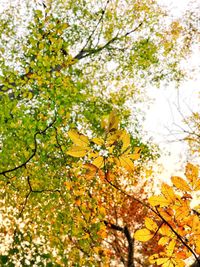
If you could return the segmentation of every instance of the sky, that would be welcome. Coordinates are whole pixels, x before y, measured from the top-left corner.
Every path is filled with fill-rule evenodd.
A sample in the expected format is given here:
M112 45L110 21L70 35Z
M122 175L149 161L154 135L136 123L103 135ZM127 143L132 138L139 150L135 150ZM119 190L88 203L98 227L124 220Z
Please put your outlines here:
M200 72L198 72L200 65L200 47L195 47L194 51L187 63L189 67L193 66L197 70L191 79L182 83L178 89L172 83L165 87L158 88L150 88L148 91L149 96L154 99L154 100L147 112L146 120L143 126L147 134L147 136L153 138L154 141L160 145L162 155L158 163L162 165L162 167L158 176L164 180L168 180L171 175L183 175L185 163L191 160L187 152L187 145L177 140L184 135L179 135L176 133L181 131L181 127L185 128L183 121L184 117L191 115L191 112L200 110L198 94L200 94ZM179 17L186 8L189 2L188 0L178 0L174 1L164 0L158 0L159 3L167 6L174 17ZM194 163L197 160L193 159Z

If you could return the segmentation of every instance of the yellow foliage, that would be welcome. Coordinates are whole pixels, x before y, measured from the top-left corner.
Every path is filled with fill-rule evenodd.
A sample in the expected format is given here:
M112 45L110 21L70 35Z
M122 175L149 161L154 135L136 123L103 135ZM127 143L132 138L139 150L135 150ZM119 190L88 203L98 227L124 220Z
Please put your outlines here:
M168 206L171 202L171 200L167 200L164 196L158 195L160 196L152 196L149 198L149 202L152 206L156 207L155 206L163 207Z
M80 146L87 147L89 145L89 141L87 137L82 134L79 134L77 131L73 130L69 130L68 134L70 138L73 142L75 145Z
M180 177L176 176L172 176L174 177L171 177L171 180L173 184L177 189L188 192L191 192L191 190L189 186L185 180Z
M186 168L185 173L186 177L190 183L193 190L196 191L200 190L200 178L198 178L199 172L198 167L193 165L190 163L189 162L186 166Z
M134 235L134 238L139 241L145 242L149 240L153 237L153 234L148 229L144 228L144 229L137 230Z
M150 230L150 231L154 231L155 232L158 228L157 224L150 218L146 217L145 220L145 224L146 228Z
M161 191L164 196L168 201L172 203L173 202L176 200L176 196L172 187L165 183L163 183L161 187Z
M89 148L86 148L78 146L72 146L67 152L68 155L75 157L84 157L87 153Z
M103 167L104 165L104 158L101 156L99 156L93 160L92 163L94 165L99 168Z

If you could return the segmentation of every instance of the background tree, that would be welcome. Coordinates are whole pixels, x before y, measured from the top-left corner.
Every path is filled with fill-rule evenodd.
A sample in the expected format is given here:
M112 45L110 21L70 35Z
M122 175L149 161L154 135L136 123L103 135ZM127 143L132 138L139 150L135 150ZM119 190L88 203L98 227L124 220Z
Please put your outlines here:
M104 127L100 127L101 117L115 109L120 115L122 130L130 124L130 105L144 100L143 85L150 83L158 83L164 79L178 81L185 75L178 62L189 52L188 35L184 36L184 27L177 21L170 22L165 26L167 15L154 1L89 1L64 1L54 0L40 5L32 1L24 1L23 6L19 5L12 6L1 13L0 42L1 67L0 78L0 139L1 215L3 220L1 235L3 243L9 244L1 254L2 264L12 266L16 264L38 266L96 266L116 263L118 255L123 256L119 260L131 266L133 259L130 249L133 241L130 237L131 221L137 222L137 214L132 214L129 207L134 203L127 195L123 197L114 189L101 186L100 179L104 175L99 170L102 157L84 171L92 173L87 180L76 154L85 155L89 148L89 141L77 132L68 136L68 130L75 128L92 138L96 135L105 133ZM132 126L132 136L128 145L132 153L137 155L135 149L142 148L141 157L121 159L122 168L132 168L132 174L122 176L119 169L112 175L118 184L122 183L121 177L127 181L126 187L139 195L141 189L135 187L142 175L147 161L156 157L149 144L143 144L139 130L138 121L136 118ZM82 148L81 152L75 148L71 156L68 152L73 134L77 135ZM119 225L104 219L115 219L114 210L124 224ZM123 144L117 141L116 137L123 138L118 132L114 139L117 145L115 153L121 151ZM111 230L117 230L112 234L111 244L102 249ZM93 147L97 149L103 141L93 140ZM117 127L113 125L110 129L115 131ZM135 167L132 160L138 160ZM121 200L128 205L125 208ZM112 255L110 247L115 251ZM114 196L113 204L110 197ZM123 249L123 243L128 246Z

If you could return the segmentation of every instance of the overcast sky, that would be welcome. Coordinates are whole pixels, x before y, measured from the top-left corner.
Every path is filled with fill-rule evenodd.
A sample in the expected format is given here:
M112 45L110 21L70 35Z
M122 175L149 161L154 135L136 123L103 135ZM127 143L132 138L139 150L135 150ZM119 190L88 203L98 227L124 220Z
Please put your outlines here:
M198 72L200 65L200 47L196 47L192 56L188 60L188 66L196 68L192 79L181 84L179 89L176 89L174 85L170 84L165 88L151 88L148 91L149 95L154 98L154 101L147 113L146 120L144 124L144 128L147 132L147 135L153 138L160 146L162 150L162 155L159 161L163 166L162 172L159 176L166 180L172 175L180 175L184 173L183 167L187 161L191 160L187 153L187 145L182 142L171 142L177 140L184 135L179 136L176 132L180 131L180 127L185 127L183 123L183 117L186 117L191 114L191 111L200 111L200 107L198 94L200 93L200 72ZM184 12L188 5L189 1L187 0L178 0L174 1L164 0L158 0L158 2L167 6L168 6L173 16L178 17Z

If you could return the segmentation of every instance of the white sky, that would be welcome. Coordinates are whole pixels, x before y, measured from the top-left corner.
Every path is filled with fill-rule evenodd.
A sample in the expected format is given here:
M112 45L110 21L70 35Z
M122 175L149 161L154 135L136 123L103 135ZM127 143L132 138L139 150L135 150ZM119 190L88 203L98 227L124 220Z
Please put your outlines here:
M149 95L155 99L149 110L148 109L146 120L144 124L144 128L147 132L148 137L149 136L154 138L152 139L160 145L162 155L159 161L163 166L162 172L157 176L162 179L168 180L171 175L183 175L185 163L190 160L187 153L187 145L182 142L170 142L173 140L177 140L181 137L172 133L179 131L181 126L185 127L183 123L183 117L180 112L186 117L191 114L191 111L200 111L200 107L198 94L200 94L200 72L196 71L194 78L182 84L178 90L171 84L165 88L152 88L148 91ZM178 0L174 1L164 0L158 0L158 2L167 6L168 6L174 17L179 17L186 8L189 2L188 0ZM192 56L188 61L188 65L194 65L194 67L199 68L200 66L200 47L197 47Z

